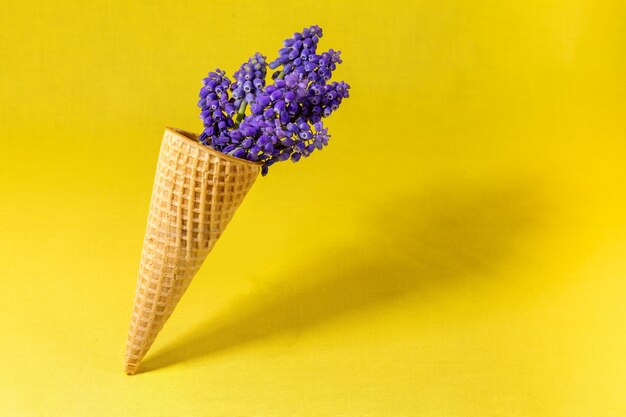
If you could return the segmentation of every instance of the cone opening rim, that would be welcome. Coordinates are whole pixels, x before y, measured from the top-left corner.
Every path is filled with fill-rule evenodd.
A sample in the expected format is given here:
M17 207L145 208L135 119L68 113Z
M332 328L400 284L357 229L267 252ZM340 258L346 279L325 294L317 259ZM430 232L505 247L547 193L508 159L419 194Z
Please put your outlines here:
M239 158L223 153L212 148L208 146L203 145L197 141L198 134L181 129L170 127L166 127L166 131L168 131L187 142L189 145L194 146L200 150L216 156L220 158L223 158L229 161L238 163L246 165L250 165L259 168L264 164L261 162L256 162L243 159Z

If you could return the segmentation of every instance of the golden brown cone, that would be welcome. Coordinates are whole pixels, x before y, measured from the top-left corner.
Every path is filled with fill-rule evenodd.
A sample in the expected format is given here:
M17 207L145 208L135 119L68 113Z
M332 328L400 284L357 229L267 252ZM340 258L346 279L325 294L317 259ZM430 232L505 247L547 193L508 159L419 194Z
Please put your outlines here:
M215 243L221 235L258 175L260 164L228 156L198 143L194 134L167 127L163 138L155 178L146 232L143 246L126 350L125 369L127 374L135 374L140 363Z

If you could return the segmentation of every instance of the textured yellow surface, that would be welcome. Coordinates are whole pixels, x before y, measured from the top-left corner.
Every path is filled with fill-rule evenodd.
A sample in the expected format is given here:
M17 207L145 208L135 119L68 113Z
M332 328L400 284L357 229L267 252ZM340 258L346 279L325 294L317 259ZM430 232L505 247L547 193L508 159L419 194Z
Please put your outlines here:
M625 124L626 10L622 1L561 0L501 1L354 1L262 2L156 1L32 2L5 0L0 10L0 284L0 416L626 416L626 217ZM322 46L343 50L344 62L336 76L352 83L352 96L328 122L333 137L329 148L296 165L285 163L257 182L146 358L143 373L130 378L121 371L125 340L159 144L165 125L199 131L195 98L204 73L218 65L231 72L256 49L272 56L288 34L314 22L325 28Z

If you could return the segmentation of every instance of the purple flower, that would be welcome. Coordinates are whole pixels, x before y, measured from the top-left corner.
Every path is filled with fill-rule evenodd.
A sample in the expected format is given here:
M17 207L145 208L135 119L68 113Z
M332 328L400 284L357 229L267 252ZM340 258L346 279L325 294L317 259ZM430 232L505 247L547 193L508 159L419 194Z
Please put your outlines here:
M305 101L307 103L304 108L311 111L306 111L305 115L308 121L314 123L331 114L338 109L343 99L349 97L349 92L350 86L343 81L322 85L316 84L314 88L309 88L309 94Z
M249 60L240 66L239 70L234 73L235 82L232 83L231 90L235 99L240 99L245 98L248 102L253 100L247 100L247 98L254 98L262 90L265 85L265 80L267 69L266 57L258 52L256 52Z
M336 69L337 64L343 63L340 56L341 52L330 49L326 52L324 52L320 55L311 56L303 68L303 72L306 78L312 82L316 82L320 84L323 84L330 80L332 76L332 72Z
M319 41L323 34L321 27L314 25L304 29L300 32L294 33L293 37L285 40L283 48L279 50L279 57L270 63L270 69L275 69L283 64L285 74L290 73L292 70L301 66L308 60L308 57L314 55Z
M224 71L217 69L213 72L210 72L207 77L203 79L203 86L198 94L200 98L198 105L201 109L201 114L200 116L203 121L204 129L199 137L199 141L206 145L212 145L214 141L218 139L221 133L234 126L234 122L232 116L236 113L234 105L230 102L228 92L231 82L225 75Z

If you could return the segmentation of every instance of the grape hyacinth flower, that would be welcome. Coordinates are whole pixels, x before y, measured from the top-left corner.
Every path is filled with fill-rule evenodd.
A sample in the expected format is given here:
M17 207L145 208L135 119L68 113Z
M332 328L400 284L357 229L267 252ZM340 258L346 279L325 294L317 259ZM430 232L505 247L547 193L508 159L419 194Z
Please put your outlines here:
M201 116L204 126L204 130L199 137L199 141L205 145L210 145L215 143L218 139L221 132L234 126L232 117L236 112L234 105L229 100L228 92L231 82L225 75L224 71L216 68L215 72L210 72L204 80L204 86L200 89L198 106L202 109Z
M349 97L349 85L342 81L323 85L315 84L313 88L309 89L308 95L304 100L306 104L303 108L303 114L310 122L315 123L323 118L331 115L333 111L337 110L343 99Z
M245 110L247 104L251 103L262 90L265 85L265 81L267 69L266 57L257 52L245 63L244 63L234 75L235 81L231 86L232 95L234 100L233 103L238 110L237 121L240 122L243 118Z
M290 73L295 69L301 68L305 62L309 59L309 57L314 55L319 41L323 34L322 30L319 26L315 25L294 34L293 37L285 40L283 48L279 50L279 57L269 64L270 69L275 69L282 65L283 69L282 71L285 75ZM279 71L273 76L276 77L281 72Z
M344 82L330 82L332 74L341 62L340 52L332 49L316 55L317 44L322 36L322 29L318 26L312 26L284 41L284 48L279 50L279 56L268 65L265 57L257 52L235 72L232 84L221 70L209 73L200 92L201 115L205 128L199 139L203 144L235 157L263 163L262 174L266 175L269 167L275 163L290 159L296 162L327 145L330 136L322 120L337 110L343 100L349 96L349 85ZM268 66L275 71L272 84L266 85L265 79Z
M302 71L309 80L313 82L317 82L323 84L330 80L332 76L332 72L336 69L337 64L343 63L340 56L341 52L330 49L320 55L314 55L308 58L310 59L304 64Z

